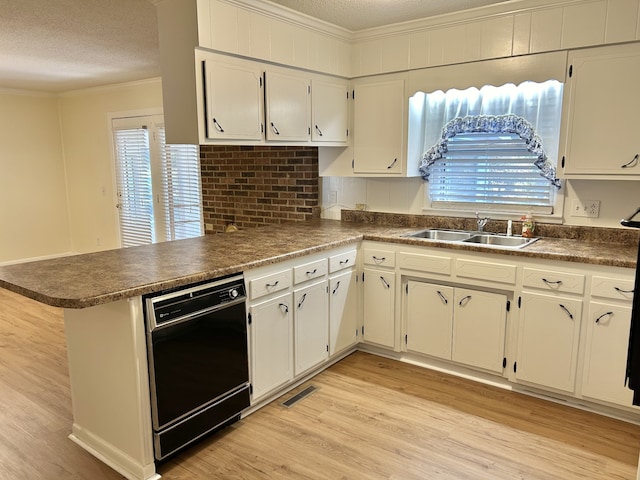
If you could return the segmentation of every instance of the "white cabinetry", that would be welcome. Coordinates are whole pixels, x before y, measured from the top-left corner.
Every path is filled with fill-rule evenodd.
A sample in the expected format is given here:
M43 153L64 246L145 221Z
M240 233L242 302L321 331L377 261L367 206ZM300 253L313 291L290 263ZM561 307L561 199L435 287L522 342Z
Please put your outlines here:
M404 152L406 151L406 116L407 100L404 95L405 77L394 77L371 80L354 81L354 141L353 162L355 174L370 174L394 176L398 176L406 173L406 164Z
M311 111L312 115L311 136L311 141L320 143L331 142L347 143L348 138L348 91L346 81L339 81L335 80L331 81L330 80L312 80L311 91L312 93L311 97L312 103Z
M582 381L582 395L587 397L628 407L632 405L633 392L625 386L625 375L631 315L631 303L633 296L633 277L614 277L592 276L591 298L588 315L584 318L587 322L586 329L585 354Z
M570 73L568 77L564 97L561 151L564 145L563 168L564 176L568 178L582 178L595 175L604 178L640 178L640 140L638 136L637 113L640 109L640 97L637 93L637 80L640 76L640 43L572 51L569 55Z
M422 353L495 372L501 374L503 367L505 336L507 295L409 280L407 284L407 327L406 342L407 350Z
M294 295L295 311L294 315L295 337L295 375L298 375L327 360L328 356L328 335L329 327L328 322L327 281L324 280L295 290Z
M364 248L363 301L363 316L364 332L363 339L367 342L390 348L395 348L395 297L396 293L395 286L395 253L394 249L371 244L367 244Z
M517 356L514 368L517 381L531 383L570 393L574 393L578 356L578 350L582 310L582 296L584 292L584 275L568 272L529 268L523 268L523 288L537 291L523 291L519 299L520 309ZM567 296L574 293L575 297Z
M358 340L358 301L355 265L356 261L356 250L329 257L330 272L329 287L329 317L330 321L329 330L329 354L332 356L356 344Z
M205 77L206 127L206 137L213 140L231 139L236 140L260 140L263 136L263 96L262 71L251 64L237 64L227 63L211 59L206 59L203 64Z
M292 380L294 374L293 357L293 307L291 294L288 293L266 301L250 306L249 311L251 318L250 329L251 371L252 397L254 401Z
M310 137L311 106L310 101L310 79L301 76L267 71L265 75L266 91L266 121L267 125L266 140L287 141L308 141Z

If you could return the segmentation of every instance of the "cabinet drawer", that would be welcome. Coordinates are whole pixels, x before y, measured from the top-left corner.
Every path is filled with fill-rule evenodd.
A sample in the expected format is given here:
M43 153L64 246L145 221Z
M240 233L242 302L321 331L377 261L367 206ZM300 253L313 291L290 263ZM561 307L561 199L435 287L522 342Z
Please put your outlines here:
M377 249L364 249L364 261L365 265L371 265L385 267L395 267L395 252L387 250Z
M294 284L298 284L305 281L325 276L327 272L327 263L326 259L322 259L316 261L294 267Z
M249 291L250 299L254 299L262 297L269 294L287 289L291 286L292 278L291 269L287 269L282 271L254 279L250 280L249 285Z
M329 274L346 268L355 266L356 262L356 257L357 253L355 249L350 251L332 256L329 257Z
M452 258L444 256L417 254L404 252L399 252L398 257L398 264L401 269L416 270L416 271L449 275L451 274L452 264Z
M626 279L614 278L598 276L592 276L591 292L591 296L612 299L632 302L634 294L634 280L630 278Z
M584 288L585 276L581 274L528 268L524 268L523 275L523 286L528 287L567 293L583 294Z
M460 277L510 284L515 284L516 276L516 266L512 264L504 264L492 262L463 259L457 259L455 266L456 275Z

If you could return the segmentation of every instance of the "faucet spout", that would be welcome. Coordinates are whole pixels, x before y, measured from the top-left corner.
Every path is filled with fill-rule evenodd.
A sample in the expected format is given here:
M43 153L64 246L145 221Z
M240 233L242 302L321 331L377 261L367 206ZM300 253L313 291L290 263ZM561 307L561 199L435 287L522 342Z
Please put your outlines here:
M483 232L485 227L487 223L490 219L489 217L483 217L481 218L478 212L476 212L477 230L477 231L482 232Z

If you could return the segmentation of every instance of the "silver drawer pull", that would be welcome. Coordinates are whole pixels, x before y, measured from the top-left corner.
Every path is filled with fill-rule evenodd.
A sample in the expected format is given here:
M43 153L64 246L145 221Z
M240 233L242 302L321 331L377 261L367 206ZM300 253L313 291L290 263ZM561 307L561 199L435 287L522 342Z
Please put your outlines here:
M347 259L339 261L340 266L341 265L345 265L348 264L349 260L350 259Z
M340 281L338 281L335 287L332 291L332 294L335 295L337 291L340 286Z
M386 259L386 257L378 257L374 255L373 254L372 259L377 263L381 263L385 261Z
M437 293L443 302L444 304L448 304L448 301L444 295L439 291L437 291Z
M569 317L569 318L573 320L573 318L574 318L572 314L568 309L568 308L563 305L564 304L559 304L559 306Z
M560 280L556 281L552 281L545 279L547 278L542 278L542 281L546 284L552 286L559 286L563 284L564 283Z
M276 283L271 284L267 283L266 286L267 288L271 288L276 287L279 283L279 281L274 282Z
M387 289L390 288L390 285L383 276L380 276L380 278L383 283Z
M618 287L614 287L614 288L617 292L626 294L633 293L634 293L634 289L628 290L624 290Z
M310 276L316 274L317 272L317 268L316 268L311 271L307 271L306 274Z
M280 303L278 306L285 312L283 313L287 313L289 312L289 308L288 305L284 304L285 303Z
M604 313L596 318L595 323L598 324L601 319L607 316L609 316L613 315L613 312L611 311Z
M387 170L388 169L394 168L393 167L397 162L397 158L394 158L393 162L387 166Z
M459 301L459 306L461 306L461 307L465 305L470 301L472 297L471 295L468 295L464 297Z

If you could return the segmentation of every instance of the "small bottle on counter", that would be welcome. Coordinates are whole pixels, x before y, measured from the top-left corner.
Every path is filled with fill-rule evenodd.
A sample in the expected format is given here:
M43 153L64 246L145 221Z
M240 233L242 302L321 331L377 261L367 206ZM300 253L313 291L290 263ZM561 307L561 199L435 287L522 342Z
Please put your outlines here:
M512 236L512 220L508 220L507 227L506 236Z
M522 237L530 238L534 236L535 225L532 214L529 213L521 218L522 222Z

